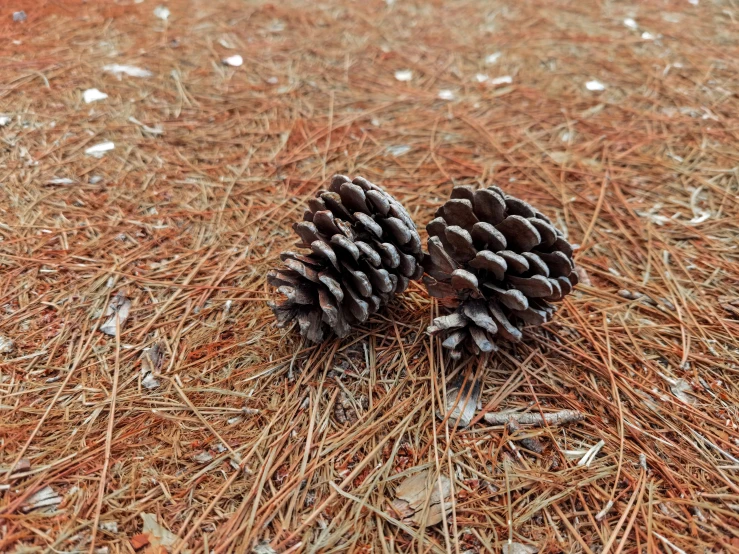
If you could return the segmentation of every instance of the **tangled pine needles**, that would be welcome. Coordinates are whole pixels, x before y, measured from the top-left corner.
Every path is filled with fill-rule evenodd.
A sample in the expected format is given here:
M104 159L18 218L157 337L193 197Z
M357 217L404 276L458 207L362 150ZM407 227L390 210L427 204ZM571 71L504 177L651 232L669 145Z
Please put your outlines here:
M736 544L739 369L737 174L737 15L730 4L624 5L618 3L473 1L456 4L453 18L439 3L336 2L321 11L303 2L265 4L169 0L167 20L154 16L152 3L19 1L26 22L2 15L4 83L0 95L0 373L0 552L87 551L104 547L115 553L170 532L182 541L170 551L248 551L260 541L284 551L496 551L509 539L547 551L730 551ZM429 221L456 184L479 187L496 183L545 212L580 247L575 256L583 271L577 290L562 301L556 319L519 345L499 349L488 367L449 365L423 332L436 314L421 285L412 282L399 307L375 314L350 338L304 347L273 326L266 275L294 240L289 228L331 174L362 174L411 207L415 222ZM387 509L405 478L428 469L430 482L449 481L452 515L431 527L400 521ZM550 414L571 410L585 416L560 426L490 425L483 414L511 411ZM453 387L480 392L470 424L463 429L437 417ZM111 74L102 68L114 64L147 70L151 77ZM113 298L116 306L110 335L97 331ZM83 92L95 87L109 98L84 104ZM84 151L109 141L115 146L98 158ZM242 55L241 67L224 66L221 58Z

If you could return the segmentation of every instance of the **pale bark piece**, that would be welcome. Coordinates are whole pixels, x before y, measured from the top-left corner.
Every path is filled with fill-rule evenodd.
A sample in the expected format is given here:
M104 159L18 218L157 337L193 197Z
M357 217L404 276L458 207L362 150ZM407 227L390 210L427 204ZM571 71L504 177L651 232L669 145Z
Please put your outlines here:
M449 254L457 261L461 263L467 262L475 257L476 253L470 233L458 225L453 225L446 228L446 238L452 250Z
M507 241L504 235L491 224L486 222L479 222L474 224L470 233L473 240L477 246L491 251L496 252L506 249L507 245Z
M458 185L453 188L450 197L452 199L464 199L469 201L472 203L474 199L474 193L475 191L473 187L466 185Z
M529 269L529 261L521 255L509 250L496 252L500 256L506 261L508 267L508 271L515 274L521 274L527 272Z
M478 279L474 274L462 269L457 269L452 274L451 283L454 288L458 290L462 290L467 289L476 291L478 287Z
M512 420L522 425L532 425L537 427L550 426L554 426L583 420L585 416L581 412L574 410L562 410L557 412L545 413L543 417L539 412L530 412L524 413L508 412L488 413L484 415L485 421L493 425L505 425Z
M539 549L533 546L515 542L509 543L505 542L502 547L502 554L537 554L539 551Z
M474 259L469 262L469 266L476 269L484 270L492 274L495 279L499 281L504 279L505 274L507 267L507 263L505 259L498 255L486 250L482 250L477 253Z
M542 275L546 277L550 277L550 270L549 266L545 262L540 255L534 252L524 252L521 254L529 263L529 268L531 272L538 275Z
M553 289L550 280L545 277L538 275L529 278L525 278L509 275L508 280L511 285L525 294L528 298L545 298L551 296L553 293Z
M541 243L541 237L535 227L526 219L520 216L514 215L510 215L502 222L496 226L496 229L502 233L506 238L509 248L512 245L520 252L530 251Z
M477 326L494 335L498 331L498 327L493 318L489 315L487 307L484 301L478 300L473 301L469 301L464 304L462 309L465 316Z
M366 202L365 192L363 188L353 183L343 183L340 187L339 194L343 203L350 212L360 212L369 215L372 213Z
M570 258L564 253L559 251L548 253L539 253L539 255L549 268L551 277L565 277L570 275L574 268L574 264Z
M495 302L490 302L488 308L491 314L498 324L498 333L504 338L511 342L517 342L521 340L523 335L519 329L513 325L507 317Z
M466 199L453 199L448 201L444 204L443 215L444 219L448 222L466 229L471 227L478 222L478 217L474 214L471 201Z
M474 196L474 212L480 221L488 223L493 225L497 225L503 221L505 216L506 206L502 196L489 188L475 191Z

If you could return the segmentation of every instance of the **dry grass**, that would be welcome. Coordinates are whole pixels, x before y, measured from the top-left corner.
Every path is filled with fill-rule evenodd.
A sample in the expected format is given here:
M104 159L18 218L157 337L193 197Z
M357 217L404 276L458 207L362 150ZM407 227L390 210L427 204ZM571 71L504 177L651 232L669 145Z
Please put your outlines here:
M547 552L730 552L739 550L738 314L739 240L738 10L735 3L701 0L700 4L464 1L445 9L440 1L337 1L319 7L300 2L171 1L168 23L152 16L153 2L28 2L26 23L13 23L3 2L0 110L12 118L0 131L0 335L16 342L13 352L0 354L0 552L134 552L130 539L141 532L144 511L181 538L172 551L245 552L262 540L278 551L467 552L498 551L509 538ZM305 201L334 172L365 175L403 199L421 227L456 183L497 183L541 208L567 229L590 280L563 304L554 323L484 363L450 367L424 332L435 308L419 285L349 339L309 347L273 328L264 276L287 244ZM486 424L481 411L469 429L453 429L434 417L455 374L480 379L484 410L582 411L583 422L515 431ZM451 517L437 526L418 530L395 519L386 507L400 480L419 465L449 476L455 500ZM96 331L111 296L120 293L132 301L118 338ZM164 350L156 388L142 374L142 351L157 344ZM116 77L101 69L112 62L147 68L152 78ZM27 510L28 499L46 486L59 496L51 509ZM85 155L85 149L109 139L116 147L99 159ZM110 96L87 106L81 92L94 86ZM577 465L579 455L602 440L603 446L589 465ZM477 73L512 77L512 84L478 83ZM523 436L538 436L543 453L521 450ZM224 67L220 58L242 54L243 67ZM620 289L647 294L653 301L620 297ZM393 73L412 69L413 80L400 83ZM584 87L593 78L607 85L601 93ZM129 118L164 131L150 134ZM439 90L453 90L454 100L438 99ZM486 55L499 51L498 62L485 66ZM638 31L623 25L626 16L636 19ZM54 178L72 178L73 184L49 184Z

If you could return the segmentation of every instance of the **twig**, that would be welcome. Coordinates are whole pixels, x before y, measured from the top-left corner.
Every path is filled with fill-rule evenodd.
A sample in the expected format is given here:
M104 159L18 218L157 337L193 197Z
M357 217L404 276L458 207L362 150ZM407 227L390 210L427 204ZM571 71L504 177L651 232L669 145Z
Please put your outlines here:
M544 418L538 413L531 412L527 413L504 412L488 413L483 416L487 423L494 425L505 425L511 420L520 425L526 425L543 426L544 424L554 426L584 420L584 415L578 411L572 410L564 410L557 412L544 414Z

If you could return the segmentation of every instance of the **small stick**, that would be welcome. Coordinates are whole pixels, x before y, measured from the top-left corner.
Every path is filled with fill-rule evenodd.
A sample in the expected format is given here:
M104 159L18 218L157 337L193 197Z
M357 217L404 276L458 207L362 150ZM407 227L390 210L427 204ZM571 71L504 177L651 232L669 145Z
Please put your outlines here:
M513 419L517 424L543 426L545 422L548 425L558 425L583 420L584 416L581 412L574 410L563 410L558 412L544 414L543 419L540 413L520 413L504 412L488 413L484 415L485 421L493 425L504 425Z

